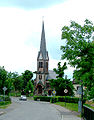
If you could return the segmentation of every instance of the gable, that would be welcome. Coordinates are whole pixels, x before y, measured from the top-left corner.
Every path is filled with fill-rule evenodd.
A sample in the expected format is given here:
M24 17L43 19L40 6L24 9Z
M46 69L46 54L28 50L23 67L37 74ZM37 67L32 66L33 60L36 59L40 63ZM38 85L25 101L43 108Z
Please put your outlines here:
M43 53L40 53L39 58L39 59L43 59L42 54Z

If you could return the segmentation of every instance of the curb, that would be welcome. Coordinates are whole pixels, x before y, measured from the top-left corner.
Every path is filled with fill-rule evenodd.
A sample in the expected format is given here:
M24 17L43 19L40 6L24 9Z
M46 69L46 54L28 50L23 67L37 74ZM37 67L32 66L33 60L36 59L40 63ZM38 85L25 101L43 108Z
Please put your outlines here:
M4 112L0 112L0 115L4 114Z

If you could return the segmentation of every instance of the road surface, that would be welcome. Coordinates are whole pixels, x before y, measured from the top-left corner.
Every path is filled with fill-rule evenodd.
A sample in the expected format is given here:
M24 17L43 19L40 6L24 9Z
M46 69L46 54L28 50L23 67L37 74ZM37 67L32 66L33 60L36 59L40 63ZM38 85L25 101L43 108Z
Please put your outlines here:
M59 112L56 108L52 106L53 105L47 102L34 101L30 100L25 101L21 101L17 98L12 98L13 104L8 107L4 112L6 113L0 116L0 120L61 120L61 116Z

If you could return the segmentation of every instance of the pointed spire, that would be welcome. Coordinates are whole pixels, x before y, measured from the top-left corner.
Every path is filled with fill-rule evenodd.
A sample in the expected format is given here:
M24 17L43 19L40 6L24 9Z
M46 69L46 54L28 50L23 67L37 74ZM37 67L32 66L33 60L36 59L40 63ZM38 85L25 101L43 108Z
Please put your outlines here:
M44 59L46 58L46 45L45 34L44 25L44 21L42 21L42 29L41 38L40 51L41 52Z

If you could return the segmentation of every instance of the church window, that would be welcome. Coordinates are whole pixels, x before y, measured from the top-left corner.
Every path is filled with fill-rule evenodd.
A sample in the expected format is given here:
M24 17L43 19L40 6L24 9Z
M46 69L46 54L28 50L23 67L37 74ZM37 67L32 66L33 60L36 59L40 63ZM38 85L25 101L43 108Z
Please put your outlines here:
M39 62L39 68L43 68L43 62Z
M46 62L46 69L48 72L48 62Z
M42 79L42 75L39 75L39 79L41 80Z

